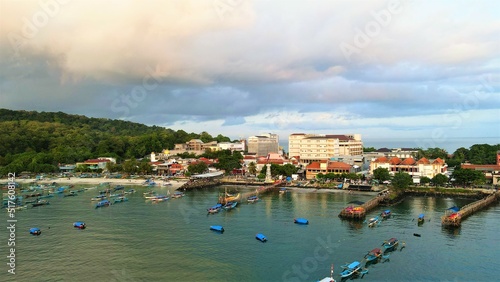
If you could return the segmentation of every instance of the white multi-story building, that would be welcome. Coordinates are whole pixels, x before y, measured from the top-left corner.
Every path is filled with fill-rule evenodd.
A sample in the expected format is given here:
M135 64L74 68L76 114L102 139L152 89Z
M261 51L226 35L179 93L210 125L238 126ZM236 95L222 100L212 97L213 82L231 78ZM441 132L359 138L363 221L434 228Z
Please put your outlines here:
M329 159L333 157L346 156L361 156L363 152L363 145L360 134L346 135L336 135L314 134L294 133L289 136L289 157L299 157L301 163L305 163L318 162Z
M248 153L255 154L258 156L266 156L270 153L278 153L279 149L279 138L277 134L266 133L268 134L263 134L255 136L248 137Z

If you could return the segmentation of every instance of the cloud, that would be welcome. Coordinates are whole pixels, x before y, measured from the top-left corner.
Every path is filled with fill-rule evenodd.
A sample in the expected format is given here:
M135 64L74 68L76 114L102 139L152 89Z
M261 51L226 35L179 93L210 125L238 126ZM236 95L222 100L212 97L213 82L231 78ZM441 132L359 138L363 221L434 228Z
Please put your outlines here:
M499 2L476 1L473 7L466 2L366 1L354 4L350 1L205 1L102 1L87 3L76 1L49 0L45 1L2 1L0 23L0 84L2 108L58 111L102 117L117 118L196 131L223 132L234 135L276 131L287 135L295 131L346 131L378 136L406 133L418 136L439 126L440 117L447 116L450 112L475 113L478 131L500 133L486 126L491 120L498 121L500 77L498 53L500 42ZM349 56L342 46L352 46Z

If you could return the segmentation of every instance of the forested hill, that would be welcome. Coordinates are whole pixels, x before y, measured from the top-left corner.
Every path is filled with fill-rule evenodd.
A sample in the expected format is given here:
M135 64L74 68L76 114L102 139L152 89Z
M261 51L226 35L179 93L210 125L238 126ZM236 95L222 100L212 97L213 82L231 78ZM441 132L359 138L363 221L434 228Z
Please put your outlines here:
M57 112L16 111L5 109L0 109L0 174L6 170L10 172L18 172L26 170L34 172L47 172L55 168L58 163L73 163L91 158L106 156L116 157L120 160L130 158L140 158L152 152L159 152L164 149L174 149L174 144L184 143L194 138L200 139L204 142L216 141L220 142L231 141L228 137L220 135L213 137L205 131L199 134L186 132L182 130L176 131L156 126L151 126L127 121L88 117Z

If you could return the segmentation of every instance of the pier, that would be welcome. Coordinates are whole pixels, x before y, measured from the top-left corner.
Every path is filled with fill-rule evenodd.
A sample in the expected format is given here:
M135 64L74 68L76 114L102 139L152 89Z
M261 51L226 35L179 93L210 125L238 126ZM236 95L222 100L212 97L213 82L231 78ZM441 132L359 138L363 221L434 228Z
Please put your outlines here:
M351 205L345 208L340 212L339 217L340 217L344 219L354 219L361 220L365 218L367 212L373 209L378 206L381 202L385 200L388 194L389 193L380 193L374 198L366 202L356 206L355 205Z
M243 194L242 195L242 199L245 199L249 197L254 196L261 195L267 193L271 191L278 190L276 189L284 184L284 182L280 181L276 181L276 182L266 185L262 185L257 188L256 191L251 192L247 192Z
M482 199L469 204L464 206L459 210L449 209L441 219L443 227L460 227L462 219L464 219L478 211L489 206L497 201L500 196L500 192L496 192Z

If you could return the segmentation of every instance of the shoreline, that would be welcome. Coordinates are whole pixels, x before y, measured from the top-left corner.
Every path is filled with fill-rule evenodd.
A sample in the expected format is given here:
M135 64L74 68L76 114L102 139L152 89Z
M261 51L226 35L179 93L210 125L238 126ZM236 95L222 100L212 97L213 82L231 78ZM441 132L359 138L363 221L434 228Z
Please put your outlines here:
M73 177L69 179L67 178L56 178L40 180L30 179L17 179L15 180L17 183L25 185L26 184L50 184L54 182L58 184L67 185L89 185L98 186L99 184L108 182L112 185L135 186L142 186L145 181L144 179L123 179L101 178L81 178ZM161 186L162 180L156 183L160 184L153 187L171 187L176 189L182 186L187 181L171 180L168 182L172 185L165 186Z

